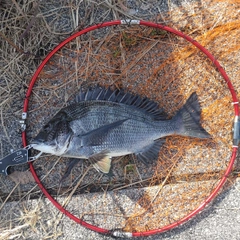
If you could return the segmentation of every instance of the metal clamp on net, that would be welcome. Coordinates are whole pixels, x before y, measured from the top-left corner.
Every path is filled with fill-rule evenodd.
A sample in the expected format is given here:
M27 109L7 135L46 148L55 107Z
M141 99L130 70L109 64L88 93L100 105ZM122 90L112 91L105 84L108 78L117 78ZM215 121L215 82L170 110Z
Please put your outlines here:
M32 147L33 146L29 145L24 148L17 150L8 155L2 159L0 161L0 173L5 174L3 175L8 175L8 168L11 166L23 164L33 161L40 157L40 155L43 153L41 152L37 154L37 155L33 157L29 157L29 151Z
M235 116L233 128L233 145L234 147L238 147L240 142L240 121L239 116Z

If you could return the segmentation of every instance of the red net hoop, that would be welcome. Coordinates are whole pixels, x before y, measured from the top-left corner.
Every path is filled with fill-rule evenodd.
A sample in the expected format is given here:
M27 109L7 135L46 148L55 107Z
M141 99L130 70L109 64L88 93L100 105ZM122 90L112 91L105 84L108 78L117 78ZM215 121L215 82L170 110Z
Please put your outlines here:
M37 78L45 65L56 52L68 43L76 38L89 32L95 30L106 27L117 25L129 25L129 27L132 25L142 25L166 31L176 35L184 39L189 42L196 47L208 57L219 71L226 83L228 87L232 97L235 118L239 116L239 108L237 96L235 92L234 88L228 76L220 64L209 51L197 42L190 37L170 27L155 23L145 21L133 20L115 20L115 21L100 23L102 24L97 24L84 29L72 35L62 42L50 52L42 62L34 74L29 85L24 102L23 114L23 118L26 118L26 114L28 110L29 101L32 93L32 90L37 79ZM182 224L190 219L204 209L205 206L212 201L222 187L226 181L229 174L233 166L237 154L238 144L232 146L232 154L225 172L222 177L218 184L208 197L193 211L184 217L177 221L171 224L164 227L143 232L126 232L119 230L111 230L98 227L88 223L77 217L72 214L58 203L48 192L44 187L36 173L36 172L32 163L29 163L31 172L36 182L41 190L45 195L53 204L57 208L63 213L71 219L85 227L92 230L103 234L107 234L115 236L130 237L146 236L155 234L163 232L171 229ZM26 131L22 132L22 140L24 147L27 146Z

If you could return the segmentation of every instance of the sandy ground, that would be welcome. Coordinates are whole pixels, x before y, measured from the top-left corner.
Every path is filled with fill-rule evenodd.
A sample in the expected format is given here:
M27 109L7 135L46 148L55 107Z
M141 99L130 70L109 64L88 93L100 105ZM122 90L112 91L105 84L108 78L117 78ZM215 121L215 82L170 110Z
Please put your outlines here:
M204 56L184 40L163 31L128 26L126 27L106 28L84 36L69 44L56 54L41 72L31 96L27 123L27 136L28 140L35 136L44 123L62 107L72 102L80 86L100 84L107 86L112 85L154 100L166 111L169 116L173 116L193 91L197 92L202 108L202 123L212 136L214 140L206 141L175 137L169 138L162 149L157 163L149 168L131 158L117 159L113 166L114 179L110 180L89 167L87 161L75 168L69 178L60 186L59 181L65 170L68 159L45 156L35 162L34 166L44 185L71 212L91 223L109 229L120 228L129 231L159 228L178 220L194 209L207 197L223 175L231 155L233 110L229 93L225 83L218 72ZM240 85L238 80L240 76L239 52L239 1L156 1L67 1L58 1L18 3L14 1L3 1L1 8L1 33L0 90L1 96L0 157L3 157L11 151L22 147L20 119L22 111L22 104L32 75L46 54L68 36L75 32L92 24L121 18L142 19L161 23L180 30L193 37L210 50L226 70L239 96ZM58 212L40 191L25 164L11 169L12 174L7 177L0 175L0 239L110 239L81 227ZM225 189L208 208L188 223L176 229L148 239L240 239L238 230L240 225L239 202L239 164L237 160L226 185Z

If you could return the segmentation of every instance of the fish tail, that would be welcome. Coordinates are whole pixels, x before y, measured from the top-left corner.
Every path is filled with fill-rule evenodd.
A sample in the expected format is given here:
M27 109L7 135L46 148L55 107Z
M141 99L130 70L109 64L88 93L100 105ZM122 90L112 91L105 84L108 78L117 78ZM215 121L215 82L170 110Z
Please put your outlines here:
M178 127L177 133L180 135L201 138L209 138L212 136L201 126L200 119L201 110L197 95L194 91L191 95L185 104L179 111L174 118Z

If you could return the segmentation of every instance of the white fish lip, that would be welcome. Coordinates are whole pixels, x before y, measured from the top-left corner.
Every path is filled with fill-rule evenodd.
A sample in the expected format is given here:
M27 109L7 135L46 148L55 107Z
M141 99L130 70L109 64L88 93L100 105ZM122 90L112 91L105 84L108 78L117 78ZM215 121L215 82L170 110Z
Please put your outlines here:
M41 152L47 153L55 155L58 155L56 154L56 150L55 146L47 145L43 142L42 142L38 144L37 143L33 143L31 144L32 148Z

